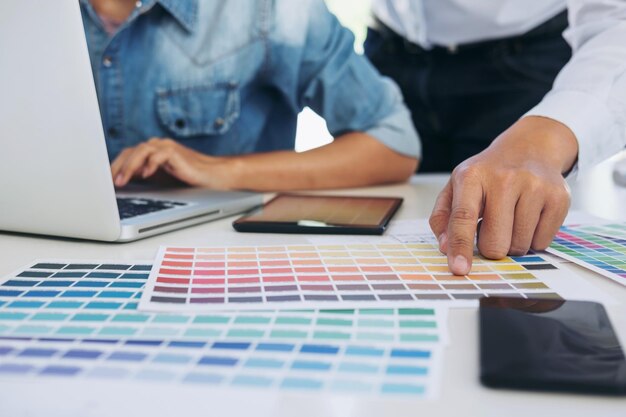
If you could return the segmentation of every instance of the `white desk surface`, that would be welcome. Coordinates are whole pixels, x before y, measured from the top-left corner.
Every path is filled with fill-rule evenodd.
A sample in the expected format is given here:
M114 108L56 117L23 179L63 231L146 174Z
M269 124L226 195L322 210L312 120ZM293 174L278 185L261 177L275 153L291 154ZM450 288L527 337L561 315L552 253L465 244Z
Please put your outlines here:
M218 416L255 414L259 416L395 416L529 416L626 416L626 399L601 397L489 390L480 385L478 379L477 309L452 309L449 318L450 344L445 353L445 364L440 397L434 401L352 397L316 396L287 393L271 393L250 397L234 391L215 391L208 388L190 388L178 389L156 385L103 385L95 381L91 387L86 387L84 382L30 382L0 381L0 416L7 417L44 415L48 416L137 415L153 416L186 415ZM108 244L6 234L0 234L0 274L6 274L38 258L103 259L152 259L158 246L165 243L179 245L212 245L219 244L299 242L299 236L255 235L236 234L231 227L231 218L128 244ZM617 220L626 220L626 188L616 187L610 176L612 163L608 162L573 185L573 209L583 209L595 215ZM428 217L435 199L446 180L446 176L415 176L408 184L335 192L339 194L404 196L405 202L397 218ZM620 304L606 307L626 347L626 288L574 265L565 265L614 297ZM82 384L81 397L73 394Z

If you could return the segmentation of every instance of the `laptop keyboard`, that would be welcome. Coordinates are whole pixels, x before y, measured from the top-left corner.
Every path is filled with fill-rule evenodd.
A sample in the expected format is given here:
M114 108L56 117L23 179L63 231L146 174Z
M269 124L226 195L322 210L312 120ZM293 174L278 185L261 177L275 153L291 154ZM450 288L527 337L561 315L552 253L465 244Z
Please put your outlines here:
M117 201L119 213L122 220L131 218L143 215L171 209L188 205L187 203L171 201L140 198L117 198Z

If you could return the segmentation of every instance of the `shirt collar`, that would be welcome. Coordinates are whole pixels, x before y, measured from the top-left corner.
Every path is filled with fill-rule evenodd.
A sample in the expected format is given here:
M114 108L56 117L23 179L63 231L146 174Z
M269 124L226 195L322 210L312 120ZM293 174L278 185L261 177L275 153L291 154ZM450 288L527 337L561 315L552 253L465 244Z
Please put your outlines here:
M150 8L155 4L160 4L163 9L167 12L181 25L188 31L192 32L195 30L197 22L198 0L143 0L143 7ZM80 0L82 4L90 8L91 8L90 1L88 0Z
M197 13L198 9L198 0L149 0L145 3L148 5L152 3L158 3L189 32L193 32L195 30L198 19Z

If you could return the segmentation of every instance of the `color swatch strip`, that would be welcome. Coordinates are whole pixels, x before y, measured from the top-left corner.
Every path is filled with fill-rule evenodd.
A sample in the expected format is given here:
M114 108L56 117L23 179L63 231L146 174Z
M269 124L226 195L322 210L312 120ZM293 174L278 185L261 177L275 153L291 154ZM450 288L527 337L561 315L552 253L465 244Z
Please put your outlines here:
M593 234L575 227L562 227L548 250L549 252L601 274L623 285L626 285L626 239L616 237L604 236Z
M448 338L445 329L445 310L426 308L240 312L205 314L172 314L139 312L136 305L151 266L147 263L118 264L93 262L41 261L10 275L0 287L0 377L45 376L114 379L152 380L216 385L337 392L430 395L438 369L438 351Z
M327 391L355 394L404 394L422 396L427 395L432 381L437 352L426 348L416 349L379 347L363 345L258 342L246 341L203 341L111 339L31 338L0 338L0 377L52 377L118 380L137 380L220 386L311 391Z
M431 242L408 244L357 244L199 248L161 247L140 304L140 309L155 311L183 311L274 308L325 308L329 306L341 306L341 308L414 306L416 301L446 301L462 305L473 304L481 297L491 295L559 298L537 274L558 269L539 255L506 258L500 261L489 261L476 256L471 274L464 276L455 276L449 273L446 259Z
M612 224L605 224L582 226L574 226L576 227L569 226L579 232L583 232L597 235L621 239L626 240L626 223L614 223Z

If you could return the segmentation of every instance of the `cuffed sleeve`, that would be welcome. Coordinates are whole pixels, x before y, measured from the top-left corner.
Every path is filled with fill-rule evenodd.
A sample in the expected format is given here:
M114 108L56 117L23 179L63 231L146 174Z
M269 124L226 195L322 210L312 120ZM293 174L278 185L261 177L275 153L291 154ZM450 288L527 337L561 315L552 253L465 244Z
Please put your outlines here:
M308 4L309 11L305 13L307 29L301 50L300 63L297 70L297 84L294 92L296 106L300 108L308 107L324 118L332 135L336 137L349 132L365 132L398 153L415 158L421 157L421 146L408 110L404 103L400 90L393 81L380 75L367 59L354 51L354 35L341 25L334 15L329 12L322 0L310 0ZM306 3L300 3L303 8Z
M620 151L624 146L621 138L623 134L607 103L592 95L583 92L573 91L551 92L542 102L525 115L546 117L557 121L568 127L576 136L579 146L577 172L584 172L596 164Z
M626 0L569 0L570 28L565 35L573 50L573 57L559 75L551 92L534 108L525 116L539 116L551 118L562 123L570 128L578 140L579 152L577 167L578 172L583 173L596 164L624 149L626 145L626 42Z
M409 110L403 104L401 98L401 93L397 90L395 108L389 115L379 121L372 127L366 130L367 134L376 138L388 147L401 154L416 158L421 158L422 153L421 144L413 124ZM390 90L398 89L392 81L388 81Z

